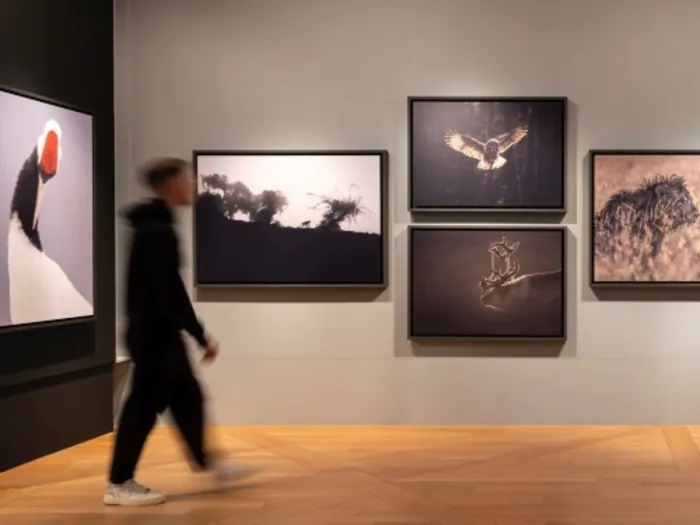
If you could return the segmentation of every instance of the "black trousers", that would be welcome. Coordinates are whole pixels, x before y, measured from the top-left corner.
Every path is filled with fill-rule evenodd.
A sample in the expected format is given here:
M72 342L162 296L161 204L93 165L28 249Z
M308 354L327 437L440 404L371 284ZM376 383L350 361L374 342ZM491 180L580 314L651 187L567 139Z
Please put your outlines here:
M120 484L132 479L146 441L156 422L158 415L169 408L175 423L187 447L190 458L200 470L209 467L204 445L204 398L198 381L194 375L181 336L176 336L139 338L135 341L127 341L133 360L132 388L121 414L115 442L110 473L110 483Z

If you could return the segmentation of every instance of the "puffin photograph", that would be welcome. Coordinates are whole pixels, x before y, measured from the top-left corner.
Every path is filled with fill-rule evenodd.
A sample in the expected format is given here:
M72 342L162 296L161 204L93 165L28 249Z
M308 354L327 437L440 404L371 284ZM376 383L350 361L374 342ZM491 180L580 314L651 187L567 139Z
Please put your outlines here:
M0 265L0 325L20 325L94 316L92 281L92 175L91 126L84 126L85 115L27 99L21 99L50 109L40 126L35 125L33 137L12 137L15 165L11 166L3 154L8 151L6 140L10 137L4 124L0 121L0 175L3 200L9 197L0 210L7 219L6 256L7 270L5 279ZM65 140L65 132L57 119L50 117L64 112L79 122L72 129L87 130L80 139L88 145ZM0 114L4 115L2 99L7 93L0 93ZM79 146L66 155L67 145L75 146ZM75 194L70 190L87 184ZM9 181L13 190L5 193ZM70 154L81 158L67 160Z

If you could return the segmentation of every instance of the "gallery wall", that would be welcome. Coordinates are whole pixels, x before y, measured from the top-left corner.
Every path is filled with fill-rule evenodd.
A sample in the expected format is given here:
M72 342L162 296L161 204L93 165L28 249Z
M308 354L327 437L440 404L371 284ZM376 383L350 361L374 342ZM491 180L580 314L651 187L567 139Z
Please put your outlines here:
M8 0L0 3L0 85L82 109L93 114L94 150L94 224L81 224L77 234L95 236L92 250L88 238L87 251L94 251L94 287L90 286L91 267L73 269L72 275L86 274L84 288L94 292L94 317L45 325L6 327L0 330L0 410L3 427L0 437L0 471L110 431L112 427L112 368L114 360L115 317L114 300L114 221L113 6L110 0L69 0L65 2L47 2L40 0ZM44 239L45 246L61 235L68 236L63 246L76 246L75 231L57 231L52 239ZM70 167L70 134L64 125L63 161ZM60 216L62 206L79 207L79 202L64 198L62 203L52 202L53 210ZM3 264L3 279L7 279L7 266ZM27 122L27 118L19 121L17 130ZM4 111L5 126L11 113ZM89 165L89 149L85 148L86 156ZM12 133L2 135L6 142ZM84 195L89 195L89 189L82 188ZM43 222L52 220L48 213ZM9 198L6 190L1 198Z
M336 2L312 0L211 1L205 10L189 1L123 0L116 5L125 22L117 31L117 42L125 46L123 88L117 134L128 138L129 150L117 153L120 174L132 173L143 160L156 155L190 156L193 149L387 149L390 156L390 287L380 295L360 291L192 289L198 313L223 346L221 358L203 371L218 424L652 424L700 422L700 329L696 291L640 290L593 292L588 285L588 150L601 148L700 149L700 71L689 66L700 43L695 21L700 17L700 4L691 0L634 2L622 0L441 1L399 0ZM427 222L439 224L560 224L568 227L568 339L562 346L528 343L417 344L407 341L407 225ZM532 215L411 217L407 210L407 100L409 96L568 96L567 209L564 218ZM192 215L185 212L180 219L187 283L192 285ZM133 178L120 179L123 198L134 199L145 194Z

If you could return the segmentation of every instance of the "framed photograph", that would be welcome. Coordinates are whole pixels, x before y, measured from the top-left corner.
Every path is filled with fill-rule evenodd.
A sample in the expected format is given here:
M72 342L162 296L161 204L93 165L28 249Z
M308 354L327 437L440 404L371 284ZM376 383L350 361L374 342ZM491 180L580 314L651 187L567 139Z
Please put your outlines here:
M93 285L93 118L86 111L17 91L0 88L0 209L0 230L4 239L0 243L0 329L44 323L89 318L94 315Z
M566 336L566 229L561 227L506 227L455 227L411 226L409 230L409 340L436 340L443 339L564 340Z
M502 98L410 97L409 102L409 210L413 212L565 212L565 167L567 98L563 97L547 98Z
M383 287L387 286L387 221L386 200L388 165L388 152L378 150L354 151L194 151L194 162L198 184L195 215L195 281L198 286Z
M590 153L590 209L591 247L590 280L592 286L650 285L655 286L698 286L700 282L700 229L698 222L700 215L697 198L700 193L700 151L598 151Z

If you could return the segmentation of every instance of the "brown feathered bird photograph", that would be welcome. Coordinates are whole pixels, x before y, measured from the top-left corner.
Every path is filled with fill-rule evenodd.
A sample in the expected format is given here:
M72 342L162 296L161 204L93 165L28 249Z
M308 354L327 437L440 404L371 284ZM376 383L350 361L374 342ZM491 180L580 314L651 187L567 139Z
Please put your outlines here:
M412 211L565 211L564 194L566 107L566 98L483 99L429 98L412 97L409 101L410 169L410 207Z
M521 125L508 132L481 142L475 138L469 135L452 130L445 134L445 142L448 147L472 159L478 160L477 169L485 171L493 171L503 168L507 162L503 154L526 137L528 130L528 125Z

